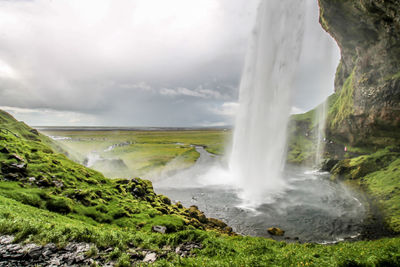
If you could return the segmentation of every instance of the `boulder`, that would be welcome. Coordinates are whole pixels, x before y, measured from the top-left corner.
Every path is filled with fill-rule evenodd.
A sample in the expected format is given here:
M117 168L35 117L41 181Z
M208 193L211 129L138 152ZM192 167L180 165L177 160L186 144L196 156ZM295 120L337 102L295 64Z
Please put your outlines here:
M326 159L322 164L321 171L325 171L330 172L333 168L339 161L340 160L332 159Z
M267 229L267 230L270 235L279 236L283 236L285 232L285 231L277 227L271 227Z

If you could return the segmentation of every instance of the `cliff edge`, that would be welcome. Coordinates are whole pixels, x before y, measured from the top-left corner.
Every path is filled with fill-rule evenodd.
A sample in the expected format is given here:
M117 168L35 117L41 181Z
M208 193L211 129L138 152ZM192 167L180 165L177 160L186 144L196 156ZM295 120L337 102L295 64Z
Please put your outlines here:
M336 72L334 101L328 112L327 136L338 142L355 146L383 147L389 145L400 145L400 2L396 0L362 0L358 1L328 0L319 0L320 10L320 24L336 41L341 51L341 60Z

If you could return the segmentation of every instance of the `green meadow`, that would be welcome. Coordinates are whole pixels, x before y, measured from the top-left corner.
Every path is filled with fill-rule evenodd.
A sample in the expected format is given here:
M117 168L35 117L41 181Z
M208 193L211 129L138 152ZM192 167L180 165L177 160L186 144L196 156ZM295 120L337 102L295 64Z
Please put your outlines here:
M189 167L195 163L199 156L194 146L203 146L210 153L217 155L223 155L228 141L230 141L231 131L227 130L198 130L166 131L121 131L117 130L109 131L89 131L85 130L69 131L51 131L47 130L42 132L48 136L66 137L69 139L62 139L58 141L74 160L83 163L88 155L94 152L102 158L112 160L122 160L123 164L114 166L110 162L100 162L90 167L97 170L109 177L154 177L159 176L162 172L175 171ZM114 145L113 150L108 148Z

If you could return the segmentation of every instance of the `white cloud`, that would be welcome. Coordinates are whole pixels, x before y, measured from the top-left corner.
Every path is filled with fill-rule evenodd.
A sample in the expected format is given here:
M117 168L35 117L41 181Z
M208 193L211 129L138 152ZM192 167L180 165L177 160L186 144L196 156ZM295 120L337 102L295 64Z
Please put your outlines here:
M228 116L232 117L235 116L239 105L237 102L226 102L221 105L221 106L210 108L210 111L217 115Z
M168 88L163 88L159 91L161 95L174 96L186 96L197 97L207 99L207 98L218 99L222 99L224 96L220 93L217 91L212 90L208 89L204 89L201 87L192 90L187 88L181 87L177 87L179 88L172 88L174 89Z
M94 126L100 125L95 116L87 114L75 112L65 111L60 111L49 109L37 109L23 108L4 106L0 106L0 109L5 111L9 113L15 117L19 120L24 121L29 121L31 125L40 126L67 126L71 125Z
M5 78L14 79L18 78L18 76L15 70L10 66L0 59L0 78Z
M305 112L305 111L297 107L293 106L292 106L290 114L300 114Z

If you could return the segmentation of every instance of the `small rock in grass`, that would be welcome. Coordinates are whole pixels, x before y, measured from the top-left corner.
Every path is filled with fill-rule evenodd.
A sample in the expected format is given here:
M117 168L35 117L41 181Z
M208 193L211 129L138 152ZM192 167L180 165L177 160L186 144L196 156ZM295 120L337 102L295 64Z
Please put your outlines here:
M24 161L24 159L18 155L17 154L13 154L8 157L11 159L15 159L20 162Z
M152 231L157 232L163 234L165 234L167 229L165 226L161 226L157 225L152 227Z
M144 257L143 262L150 263L156 262L155 261L157 258L157 254L153 252L146 254L145 259Z

